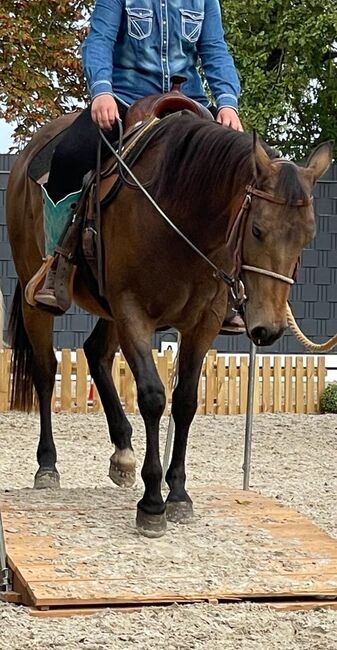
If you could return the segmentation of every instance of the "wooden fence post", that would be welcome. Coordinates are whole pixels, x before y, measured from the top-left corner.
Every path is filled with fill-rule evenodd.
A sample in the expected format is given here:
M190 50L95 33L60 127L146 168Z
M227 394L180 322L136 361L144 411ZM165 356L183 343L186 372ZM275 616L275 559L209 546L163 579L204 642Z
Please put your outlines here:
M0 352L0 412L8 411L9 406L10 384L10 368L11 350L7 349L1 349Z
M76 352L76 410L77 413L87 413L88 382L88 374L87 363L85 355L83 349L77 349Z
M72 374L71 349L63 349L61 355L61 366L60 370L61 374L60 403L61 401L60 407L61 411L71 411L72 405Z

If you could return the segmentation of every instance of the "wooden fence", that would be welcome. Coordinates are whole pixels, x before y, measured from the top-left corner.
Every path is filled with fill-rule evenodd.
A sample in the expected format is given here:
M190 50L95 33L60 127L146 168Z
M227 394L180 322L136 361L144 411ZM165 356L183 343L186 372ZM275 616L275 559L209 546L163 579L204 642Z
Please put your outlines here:
M260 364L257 356L256 377L256 386L254 400L254 412L280 412L313 413L318 411L319 397L325 386L326 369L324 357L270 357L264 356ZM248 382L248 356L224 356L211 349L204 360L198 391L198 414L244 414L246 409ZM56 383L53 396L52 407L53 412L67 411L77 413L98 412L103 410L96 388L92 383L83 350L79 349L72 353L70 349L63 349L61 355L61 360L58 364ZM126 412L130 414L138 413L135 382L131 371L122 354L117 354L113 365L112 376ZM172 382L174 370L172 351L168 350L161 354L154 350L153 355L161 379L165 387L167 400L165 414L169 413L172 396ZM0 350L0 412L8 411L9 406L10 374L10 350Z

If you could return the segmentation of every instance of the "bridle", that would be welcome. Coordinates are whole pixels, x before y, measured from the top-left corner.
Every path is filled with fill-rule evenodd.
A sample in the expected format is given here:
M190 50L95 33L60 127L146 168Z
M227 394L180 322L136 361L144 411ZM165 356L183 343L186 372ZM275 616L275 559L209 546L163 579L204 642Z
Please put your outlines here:
M241 260L244 236L251 207L254 196L277 205L288 205L292 207L303 207L311 205L313 201L312 196L307 199L303 199L290 203L285 199L257 189L253 183L246 186L243 200L238 212L230 224L227 233L226 244L234 249L234 267L230 275L213 263L199 248L194 245L163 211L132 171L118 152L107 139L101 129L99 130L101 138L109 148L121 167L125 169L136 185L134 189L140 189L162 217L170 226L187 244L198 255L213 269L213 278L224 281L229 287L233 301L233 309L238 310L246 301L245 288L240 276L240 271L252 272L276 279L290 285L294 285L295 279L270 270L250 265L243 264ZM283 159L276 159L272 162L286 163L291 162ZM296 272L297 264L294 273Z
M238 277L241 271L254 272L286 283L292 286L295 282L294 277L297 271L298 263L295 266L293 277L286 276L282 274L266 269L242 263L241 257L242 255L243 242L248 219L252 204L253 198L255 196L262 200L278 205L288 205L291 207L306 207L312 204L313 200L312 195L307 199L300 199L290 203L285 199L274 195L256 188L254 184L250 184L245 187L246 192L239 211L230 225L227 234L227 244L234 249L234 274ZM287 162L289 161L278 160L276 162Z

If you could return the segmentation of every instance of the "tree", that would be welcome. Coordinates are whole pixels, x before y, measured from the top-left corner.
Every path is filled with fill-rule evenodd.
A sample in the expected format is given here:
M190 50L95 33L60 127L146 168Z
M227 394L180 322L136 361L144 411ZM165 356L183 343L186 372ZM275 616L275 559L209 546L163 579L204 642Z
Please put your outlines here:
M242 82L241 113L246 128L255 128L271 144L296 157L302 157L318 140L335 138L337 131L337 15L336 0L252 0L243 3L236 0L221 0L227 40L235 58ZM80 45L87 31L85 20L95 0L1 0L0 15L0 117L18 124L14 135L19 145L37 126L70 109L79 101L86 101L88 96L81 68Z
M246 128L254 127L272 145L280 147L284 153L289 153L298 158L306 154L317 141L336 138L337 128L337 0L253 0L243 3L236 0L223 0L222 8L226 33L242 80L241 111Z
M72 109L78 101L83 101L87 96L81 68L80 53L80 44L86 33L84 18L88 8L93 3L88 0L1 0L0 13L0 117L16 122L15 137L18 144L26 139L38 126L63 113Z

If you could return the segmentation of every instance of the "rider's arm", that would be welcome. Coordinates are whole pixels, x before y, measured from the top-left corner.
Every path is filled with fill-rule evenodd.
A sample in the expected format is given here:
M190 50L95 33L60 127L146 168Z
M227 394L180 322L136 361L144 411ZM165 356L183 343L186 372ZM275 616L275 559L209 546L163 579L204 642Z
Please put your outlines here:
M228 107L238 110L238 98L240 91L240 84L232 56L229 52L224 38L224 34L222 26L219 0L205 0L205 13L201 35L197 43L197 47L205 74L209 85L214 97L218 109Z
M124 4L124 0L96 0L95 7L90 20L90 30L88 35L82 46L82 54L83 66L91 97L94 98L102 94L112 94L113 52L121 22Z

